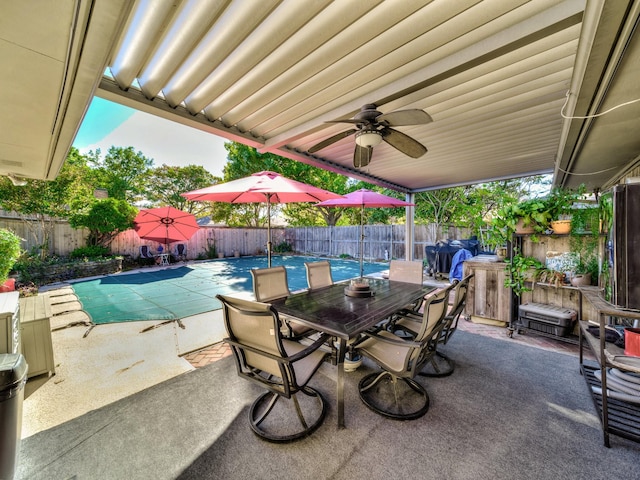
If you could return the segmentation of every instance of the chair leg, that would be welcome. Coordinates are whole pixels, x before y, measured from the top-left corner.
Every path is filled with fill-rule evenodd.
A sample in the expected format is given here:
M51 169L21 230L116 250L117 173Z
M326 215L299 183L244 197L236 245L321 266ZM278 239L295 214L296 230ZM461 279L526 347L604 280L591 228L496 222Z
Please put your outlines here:
M359 390L360 398L366 406L375 412L389 418L397 420L410 420L419 418L426 414L429 408L430 402L429 396L424 387L414 380L409 378L400 378L388 372L384 371L368 374L359 381ZM405 384L410 388L400 391L399 385ZM388 376L389 382L383 382ZM393 397L388 391L393 390ZM399 378L404 382L398 382Z
M281 398L279 394L272 392L267 392L254 401L249 411L249 420L251 428L256 435L268 441L278 443L291 442L306 437L316 430L323 422L327 411L327 405L319 391L307 386L299 390L305 395L316 399L315 406L308 409L306 416L303 412L303 407L296 394L292 395L293 405L296 412L296 416L302 428L292 426L286 421L290 416L290 408L285 407L288 403L286 398L282 397L283 408L275 409L276 405ZM278 421L274 420L270 426L266 426L267 419L270 415L279 417Z
M445 377L450 375L453 373L455 366L453 361L443 353L436 351L435 355L432 356L430 363L426 364L424 368L419 373L420 376L429 377Z

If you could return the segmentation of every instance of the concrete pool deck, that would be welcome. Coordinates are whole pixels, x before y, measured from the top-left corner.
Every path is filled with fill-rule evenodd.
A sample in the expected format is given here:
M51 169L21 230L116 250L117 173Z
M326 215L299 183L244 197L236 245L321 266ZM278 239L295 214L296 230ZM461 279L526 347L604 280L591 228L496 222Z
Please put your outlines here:
M25 388L23 411L22 437L24 438L68 421L74 418L196 368L184 356L220 342L225 336L221 310L215 310L173 321L145 321L102 324L91 327L89 319L71 288L74 281L42 287L40 295L49 295L53 314L51 321L55 374L51 376L43 375L29 379ZM121 273L127 274L182 267L184 262L166 267L153 266ZM235 296L254 297L248 293L239 293ZM147 329L155 324L157 328Z

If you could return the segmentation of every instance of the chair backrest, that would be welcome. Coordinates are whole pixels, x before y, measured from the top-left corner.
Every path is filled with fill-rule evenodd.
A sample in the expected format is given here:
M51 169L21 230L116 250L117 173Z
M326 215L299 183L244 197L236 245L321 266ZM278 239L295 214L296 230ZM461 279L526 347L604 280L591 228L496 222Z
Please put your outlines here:
M450 286L425 299L423 318L420 329L413 341L419 344L409 349L405 365L411 376L415 376L431 358L435 354L438 341L444 324L448 306L448 298L452 287Z
M279 266L263 269L252 269L251 273L253 281L253 290L255 298L258 302L269 302L290 296L290 292L288 287L287 274L286 270L284 266Z
M393 260L390 262L389 275L389 280L423 285L423 265L422 261L411 261Z
M305 262L306 273L308 285L310 290L326 287L333 284L330 262L327 260L322 261L312 262Z
M224 340L230 344L235 358L238 375L260 384L272 391L288 396L292 393L292 384L295 388L295 377L294 372L290 364L284 360L287 356L280 332L281 323L277 311L269 304L225 296L217 295L217 299L221 301L225 327L228 337Z
M143 258L149 258L153 257L153 255L147 245L144 245L140 246L140 256Z
M469 287L469 283L474 274L470 274L465 277L453 287L454 291L454 298L453 303L449 312L446 316L440 339L440 343L446 343L457 328L459 318L464 310L466 303L467 295Z
M175 246L175 251L176 255L181 256L187 255L186 254L186 245L181 243Z

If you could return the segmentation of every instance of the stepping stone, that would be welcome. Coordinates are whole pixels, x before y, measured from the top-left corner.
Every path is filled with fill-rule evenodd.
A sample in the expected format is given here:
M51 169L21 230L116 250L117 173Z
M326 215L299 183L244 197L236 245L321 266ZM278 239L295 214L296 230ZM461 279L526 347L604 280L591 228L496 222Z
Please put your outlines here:
M52 305L57 305L65 303L78 302L78 299L76 295L72 294L66 294L68 295L50 296L49 298L51 306Z
M51 305L52 316L55 316L67 312L77 311L82 310L82 305L77 300L73 302L68 302L59 304L55 304Z
M81 325L88 326L90 325L90 318L85 312L81 311L72 312L56 315L51 318L51 329L52 331L73 326Z

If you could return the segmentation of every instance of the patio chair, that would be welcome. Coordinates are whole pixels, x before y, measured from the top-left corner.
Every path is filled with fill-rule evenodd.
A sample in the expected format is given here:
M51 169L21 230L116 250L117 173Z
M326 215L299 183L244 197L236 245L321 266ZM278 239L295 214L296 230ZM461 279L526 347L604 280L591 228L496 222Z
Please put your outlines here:
M254 401L249 411L250 428L260 437L271 442L288 442L308 436L321 425L325 417L327 408L324 398L320 392L308 386L309 381L329 354L319 349L329 336L325 333L311 345L307 346L282 338L280 331L281 323L278 313L273 306L263 303L217 295L222 304L224 322L228 337L223 340L231 346L239 376L262 386L269 390ZM281 398L292 399L299 423L291 421L292 413L290 405L276 404ZM309 398L298 398L299 391Z
M389 271L389 280L398 281L422 285L423 283L423 275L424 267L422 261L413 261L391 260ZM407 306L406 310L417 312L422 305L424 298L421 298L412 304Z
M277 266L275 267L260 269L251 269L251 273L253 282L253 291L256 301L267 303L288 297L290 293L288 286L287 274L285 266ZM292 339L298 339L318 332L299 323L286 318L282 316L283 326L286 331L286 335Z
M149 259L155 259L155 257L148 245L143 245L139 247L140 257L140 258Z
M174 250L174 255L176 259L177 260L186 261L187 257L187 248L186 244L180 243L175 245Z
M469 283L474 274L470 274L457 283L452 286L454 294L454 300L446 316L438 341L438 345L445 345L456 330L458 325L459 319L463 312L465 307ZM436 354L420 373L421 376L438 377L447 376L454 372L454 362L438 349ZM396 334L400 331L414 337L420 329L422 318L414 314L408 313L402 317L397 319L394 326Z
M437 343L443 327L448 304L450 286L425 300L423 319L420 330L414 338L401 337L381 328L376 331L365 331L362 339L354 345L362 355L372 360L381 367L384 371L370 373L361 379L358 386L360 397L368 408L388 418L399 420L412 420L423 416L429 409L430 399L426 389L413 379L431 359L436 352Z
M306 275L309 289L312 290L329 286L334 283L332 277L330 263L327 259L323 261L309 262L305 262Z

